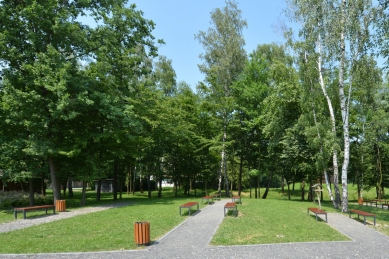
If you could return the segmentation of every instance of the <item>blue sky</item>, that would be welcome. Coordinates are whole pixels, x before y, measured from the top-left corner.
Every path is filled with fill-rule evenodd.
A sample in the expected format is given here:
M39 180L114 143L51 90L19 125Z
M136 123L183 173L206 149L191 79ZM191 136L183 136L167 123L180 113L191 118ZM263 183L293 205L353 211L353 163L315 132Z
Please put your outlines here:
M159 54L163 55L172 60L172 64L177 76L177 82L184 81L194 89L199 81L204 81L204 75L200 73L197 65L202 62L198 57L204 50L198 41L193 37L200 31L207 31L211 24L210 12L217 8L223 8L225 5L225 0L130 0L129 3L135 3L137 7L136 9L144 12L144 18L151 20L156 24L153 34L156 39L163 39L166 44L159 47ZM246 44L245 48L248 54L252 52L258 44L269 43L273 42L278 43L282 42L282 37L278 35L276 27L280 20L284 20L282 11L285 6L284 0L237 0L239 9L242 11L242 17L248 22L248 27L243 31Z

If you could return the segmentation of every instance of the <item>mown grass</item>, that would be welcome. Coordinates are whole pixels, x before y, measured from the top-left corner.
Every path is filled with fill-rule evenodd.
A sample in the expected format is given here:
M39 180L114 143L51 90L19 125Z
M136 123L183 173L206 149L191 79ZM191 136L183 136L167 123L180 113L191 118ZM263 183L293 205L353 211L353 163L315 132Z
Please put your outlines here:
M219 227L211 243L213 245L238 245L261 244L297 242L334 241L339 241L348 240L348 238L338 232L323 221L316 221L315 215L307 214L307 208L312 206L312 202L305 202L269 199L243 199L241 204L238 205L239 214L238 217L227 217Z
M6 233L0 233L0 253L32 253L102 251L109 250L136 249L133 232L134 222L143 221L150 221L151 242L156 241L187 218L187 210L183 211L185 216L179 216L179 205L189 201L199 201L201 208L208 205L201 205L201 197L205 194L199 191L196 197L185 197L182 193L176 198L171 190L165 190L162 198L157 198L154 191L151 199L147 198L146 193L131 195L123 194L123 198L116 202L130 202L131 205L88 214ZM286 192L282 193L281 189L271 189L267 199L250 199L248 190L241 194L243 203L238 205L239 217L226 217L221 224L211 242L212 245L233 245L302 242L341 241L349 239L333 229L323 221L316 221L315 216L307 213L307 207L317 207L319 204L308 201L301 201L300 192L297 187L289 201ZM377 230L389 236L389 211L369 206L363 206L363 210L377 214ZM101 202L95 201L95 192L87 192L87 206L94 206L112 202L112 194L103 193ZM80 209L80 194L77 190L73 199L66 198L68 211ZM337 212L325 194L322 208L328 212ZM0 222L13 221L13 212L0 212ZM27 213L28 218L39 216L46 216L43 211ZM361 208L356 202L350 200L349 209ZM370 193L365 192L365 197L369 197ZM371 223L368 227L374 227ZM353 191L351 187L350 195Z
M136 197L126 198L122 200L131 201L131 205L83 215L19 230L6 233L0 233L0 253L36 253L59 252L76 252L133 249L137 247L134 241L134 223L141 221L149 221L151 241L157 240L184 220L187 214L187 209L180 217L178 209L181 204L193 200L193 198L156 198L150 199L140 196Z

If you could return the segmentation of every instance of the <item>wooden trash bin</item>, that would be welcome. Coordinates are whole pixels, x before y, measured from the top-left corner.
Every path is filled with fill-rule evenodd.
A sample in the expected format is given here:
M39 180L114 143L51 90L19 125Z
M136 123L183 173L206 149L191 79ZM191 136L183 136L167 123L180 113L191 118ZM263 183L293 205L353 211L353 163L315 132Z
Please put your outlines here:
M148 245L150 242L150 222L135 222L134 225L134 240L137 245Z
M359 205L363 205L363 198L358 198L358 203Z
M66 211L66 200L56 200L56 210L60 212L62 212Z

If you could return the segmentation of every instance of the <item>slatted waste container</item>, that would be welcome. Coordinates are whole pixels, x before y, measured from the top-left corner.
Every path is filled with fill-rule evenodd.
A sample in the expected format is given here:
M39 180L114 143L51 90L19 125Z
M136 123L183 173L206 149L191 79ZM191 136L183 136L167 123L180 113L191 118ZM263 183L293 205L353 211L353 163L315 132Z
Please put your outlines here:
M56 205L55 203L56 211L57 211L61 212L66 211L66 200L56 200Z
M150 222L135 222L134 225L134 240L137 245L148 245L150 242Z

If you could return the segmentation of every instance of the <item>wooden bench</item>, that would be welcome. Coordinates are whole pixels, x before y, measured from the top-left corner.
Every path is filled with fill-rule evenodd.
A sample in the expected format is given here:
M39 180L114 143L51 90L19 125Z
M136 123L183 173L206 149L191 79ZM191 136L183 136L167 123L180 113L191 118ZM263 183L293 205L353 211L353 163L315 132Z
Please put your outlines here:
M40 206L34 206L26 207L14 208L14 218L17 219L17 213L19 212L23 212L24 214L24 219L26 219L26 213L27 211L40 210L44 209L47 215L47 210L52 208L53 210L54 215L55 213L55 205L42 205Z
M199 209L199 203L197 202L189 202L187 203L186 203L180 206L179 208L180 212L180 216L182 215L181 213L181 209L184 208L188 208L188 213L190 217L191 211L191 207L195 207L193 206L197 205L197 212Z
M232 202L236 202L240 204L241 204L241 197L239 196L233 196L232 198Z
M220 201L220 194L214 194L211 196L215 199Z
M376 215L371 213L359 210L349 210L349 216L351 219L351 213L356 213L358 216L358 220L360 215L361 216L365 217L364 218L364 223L366 226L366 217L373 217L374 219L374 227L376 224Z
M382 207L382 209L384 205L385 206L388 204L389 200L381 199L373 199L371 200L367 200L366 203L367 206L369 202L371 207L373 204L374 203L377 208L379 203Z
M207 203L210 204L210 199L212 204L213 202L213 197L211 196L205 196L203 197L202 198L202 204L204 204L204 200L207 200Z
M224 207L224 216L226 216L229 210L233 210L233 215L234 213L236 217L237 215L237 206L235 202L227 202Z
M327 223L327 213L323 210L316 208L308 208L307 212L309 215L309 211L310 211L316 215L316 220L318 220L318 215L321 214L325 215L325 220Z

